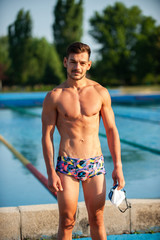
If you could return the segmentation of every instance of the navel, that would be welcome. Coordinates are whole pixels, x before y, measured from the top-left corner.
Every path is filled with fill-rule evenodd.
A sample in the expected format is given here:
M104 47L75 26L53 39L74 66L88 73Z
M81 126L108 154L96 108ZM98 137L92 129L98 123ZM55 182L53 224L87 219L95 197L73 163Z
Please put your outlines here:
M80 142L84 142L84 139L80 139Z

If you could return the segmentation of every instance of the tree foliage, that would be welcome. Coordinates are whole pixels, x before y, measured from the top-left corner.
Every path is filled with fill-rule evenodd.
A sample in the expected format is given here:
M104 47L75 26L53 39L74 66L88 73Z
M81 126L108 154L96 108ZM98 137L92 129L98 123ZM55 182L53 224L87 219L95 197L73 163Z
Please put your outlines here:
M83 6L82 8L83 0L79 0L78 2L74 0L57 0L57 3L54 9L54 16L55 20L53 26L54 43L56 47L58 53L61 59L62 60L65 55L66 50L67 46L73 42L78 41L80 41L82 34L83 11Z
M30 55L30 50L29 52L31 38L32 32L32 22L31 17L29 11L25 12L22 8L18 13L16 19L13 24L11 24L8 28L9 48L9 54L12 61L12 78L16 84L18 84L20 80L22 84L26 84L28 77L28 70L27 72Z
M32 37L32 22L31 17L29 11L25 12L22 8L18 13L15 21L10 25L8 29L9 47L9 54L11 59L11 63L10 76L11 84L31 85L43 83L46 84L58 84L64 80L64 74L63 76L62 66L57 53L55 47L47 42L45 38L37 39Z
M90 33L100 46L98 53L99 53L97 60L91 69L91 75L103 85L140 84L145 84L160 83L160 26L157 26L155 21L152 17L144 16L139 8L135 6L128 8L122 3L115 3L115 5L107 7L100 13L96 12L90 20L91 25L91 29ZM32 20L29 11L20 10L15 20L8 28L8 37L0 37L0 86L3 79L5 84L23 85L48 84L53 84L57 85L64 80L64 73L62 63L62 59L66 51L66 47L72 42L76 41L80 41L82 34L83 6L83 0L58 0L54 10L55 20L53 25L54 35L54 45L49 44L45 38L38 39L32 37Z
M27 82L31 85L43 83L44 84L59 84L64 80L64 76L62 72L61 63L59 59L59 57L55 49L55 47L48 43L45 38L39 39L33 38L31 43L31 47L30 50L32 54L29 64L28 72L29 74L28 78L29 82Z
M2 86L2 81L7 81L7 79L8 81L7 76L10 66L11 62L9 57L8 48L8 37L6 36L2 37L0 37L0 78L1 84Z
M158 28L155 24L155 20L150 17L143 17L141 24L141 31L136 35L137 41L135 45L133 46L133 50L135 53L134 61L134 65L135 73L138 78L140 83L145 83L145 79L148 74L151 74L155 76L155 83L156 81L156 77L160 72L160 25Z
M97 75L100 81L104 85L108 83L123 84L133 84L142 83L145 76L149 73L156 74L157 70L159 67L158 59L156 55L159 50L158 42L159 36L159 28L155 24L155 20L152 18L143 16L141 10L136 6L129 8L125 7L125 5L117 2L114 6L110 6L105 8L101 14L97 12L94 15L90 20L91 28L90 33L95 40L100 44L99 54L100 58L95 64L93 73Z

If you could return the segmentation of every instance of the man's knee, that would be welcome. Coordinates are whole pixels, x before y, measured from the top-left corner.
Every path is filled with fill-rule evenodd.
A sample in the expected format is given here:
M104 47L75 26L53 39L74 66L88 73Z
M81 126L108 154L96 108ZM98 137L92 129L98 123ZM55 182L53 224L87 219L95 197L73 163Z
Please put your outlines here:
M103 211L99 210L101 211L97 211L99 212L89 214L89 220L90 226L94 226L97 227L103 225L104 221L103 220Z
M71 230L72 230L75 224L75 216L71 214L66 213L60 216L60 225L62 229Z

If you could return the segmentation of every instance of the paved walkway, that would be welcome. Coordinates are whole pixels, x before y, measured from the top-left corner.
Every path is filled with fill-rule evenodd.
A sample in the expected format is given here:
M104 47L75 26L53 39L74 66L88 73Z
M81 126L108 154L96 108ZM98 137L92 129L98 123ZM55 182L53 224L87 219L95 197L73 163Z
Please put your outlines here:
M113 235L107 237L107 240L160 240L160 233L155 233L153 234L133 234ZM82 240L91 240L91 238L82 238ZM77 239L77 240L81 240L79 239L81 238Z

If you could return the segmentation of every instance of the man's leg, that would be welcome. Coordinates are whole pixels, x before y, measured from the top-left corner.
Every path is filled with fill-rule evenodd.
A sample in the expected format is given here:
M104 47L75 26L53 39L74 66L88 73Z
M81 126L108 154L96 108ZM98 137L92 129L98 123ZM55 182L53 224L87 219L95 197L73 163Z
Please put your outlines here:
M75 222L75 218L77 206L79 191L79 181L78 181L72 177L61 173L58 173L62 182L63 191L61 192L57 192L57 197L59 209L59 223L58 240L72 240L72 232Z
M104 224L103 215L105 203L106 195L106 183L104 174L99 175L93 177L83 182L82 183L86 205L88 212L89 222L90 226L91 236L93 240L106 240L106 234Z

